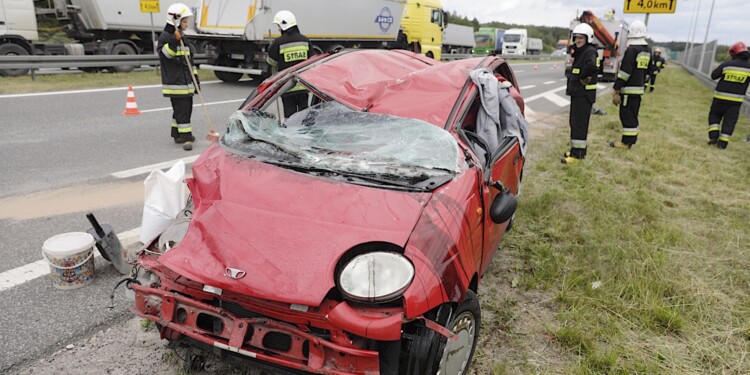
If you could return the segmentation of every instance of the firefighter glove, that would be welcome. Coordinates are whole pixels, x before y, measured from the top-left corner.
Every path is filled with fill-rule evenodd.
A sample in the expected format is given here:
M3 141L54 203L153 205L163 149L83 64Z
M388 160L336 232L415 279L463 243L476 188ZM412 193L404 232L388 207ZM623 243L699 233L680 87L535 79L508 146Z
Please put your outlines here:
M579 80L581 84L585 86L589 84L590 83L592 78L590 76Z
M612 102L615 106L619 106L621 102L621 95L617 92L613 93Z

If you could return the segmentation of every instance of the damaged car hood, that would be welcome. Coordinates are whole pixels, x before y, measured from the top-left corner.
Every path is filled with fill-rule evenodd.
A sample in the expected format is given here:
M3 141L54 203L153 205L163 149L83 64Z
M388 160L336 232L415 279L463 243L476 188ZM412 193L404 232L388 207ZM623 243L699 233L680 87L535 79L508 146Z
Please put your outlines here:
M410 192L363 186L298 172L235 155L215 145L201 155L193 166L193 178L187 182L193 195L195 211L186 236L177 246L160 257L159 262L181 275L194 281L233 292L276 301L317 307L334 286L335 265L342 255L354 246L371 242L387 242L404 247L431 194L423 192Z

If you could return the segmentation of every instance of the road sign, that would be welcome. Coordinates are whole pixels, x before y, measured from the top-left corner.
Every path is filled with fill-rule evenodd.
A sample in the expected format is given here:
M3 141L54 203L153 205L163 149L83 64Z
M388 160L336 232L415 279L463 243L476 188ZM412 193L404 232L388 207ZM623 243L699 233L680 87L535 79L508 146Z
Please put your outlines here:
M624 5L624 13L675 13L677 0L625 0Z
M160 11L159 0L140 0L140 8L141 12L148 13L159 13Z

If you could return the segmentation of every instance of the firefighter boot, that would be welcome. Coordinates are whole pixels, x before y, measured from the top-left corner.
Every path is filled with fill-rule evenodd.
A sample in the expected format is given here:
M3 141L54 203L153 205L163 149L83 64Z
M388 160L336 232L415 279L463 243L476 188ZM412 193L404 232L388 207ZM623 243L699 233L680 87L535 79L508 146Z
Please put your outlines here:
M706 143L710 146L717 146L718 142L718 139L714 138L712 138Z
M579 163L584 159L566 155L568 154L567 152L565 157L561 159L561 163L564 164L574 164Z
M183 150L187 151L191 151L193 148L193 146L192 141L187 141L183 143Z
M726 149L728 146L728 142L723 140L718 140L717 145L719 149Z
M610 147L621 149L630 149L632 146L632 144L627 144L620 141L616 141L618 142L610 142Z
M178 132L178 128L174 126L172 126L171 129L171 136L174 140L175 143L179 143L178 140L179 133Z

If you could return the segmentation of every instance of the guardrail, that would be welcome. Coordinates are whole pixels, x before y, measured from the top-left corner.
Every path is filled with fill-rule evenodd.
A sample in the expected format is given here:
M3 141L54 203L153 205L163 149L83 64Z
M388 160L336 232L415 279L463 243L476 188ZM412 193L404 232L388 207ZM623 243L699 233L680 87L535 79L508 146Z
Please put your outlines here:
M158 55L154 54L146 55L55 55L33 56L28 55L24 56L0 56L0 69L31 69L33 78L34 70L45 68L103 68L115 66L126 66L130 65L137 66L146 65L159 66L159 60ZM195 54L194 59L196 64L207 63L207 58L205 54Z
M703 83L710 88L714 88L717 82L713 80L709 76L701 72L696 69L684 64L679 61L674 61L683 67L686 70L698 78ZM750 115L750 94L746 94L745 99L742 106L742 113L745 115Z
M559 58L554 58L550 55L495 55L506 60L550 60L557 59ZM450 61L471 58L480 57L484 57L489 56L486 54L441 54L441 61ZM564 57L561 57L559 59L563 61Z

